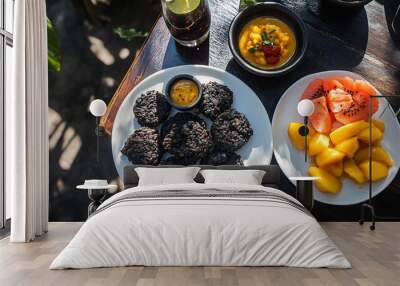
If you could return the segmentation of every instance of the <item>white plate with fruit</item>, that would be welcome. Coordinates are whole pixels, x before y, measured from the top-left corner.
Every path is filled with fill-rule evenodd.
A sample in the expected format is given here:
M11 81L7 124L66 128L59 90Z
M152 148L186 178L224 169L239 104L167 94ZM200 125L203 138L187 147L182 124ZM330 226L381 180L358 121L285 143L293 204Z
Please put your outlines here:
M369 194L368 180L369 174L368 150L369 130L368 118L370 97L373 101L373 125L372 132L373 148L372 165L373 197L383 191L393 180L399 170L400 153L397 148L400 136L400 125L386 99L372 97L380 93L374 87L357 74L346 71L329 71L314 74L304 77L292 85L282 96L276 108L272 123L272 130L274 141L274 155L284 174L288 177L311 175L319 178L315 183L314 196L317 201L334 205L349 205L367 201ZM303 99L311 99L314 104L314 112L309 119L310 132L308 139L308 159L305 163L304 152L304 137L297 131L303 124L303 119L297 112L298 102Z

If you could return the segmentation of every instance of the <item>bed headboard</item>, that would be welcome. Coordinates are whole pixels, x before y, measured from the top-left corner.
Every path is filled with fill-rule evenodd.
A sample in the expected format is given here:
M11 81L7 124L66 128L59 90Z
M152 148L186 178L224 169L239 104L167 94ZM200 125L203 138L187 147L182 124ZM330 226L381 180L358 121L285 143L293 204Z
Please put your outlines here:
M281 171L278 165L261 165L249 166L227 165L216 166L206 165L195 165L203 169L209 169L232 170L239 170L254 169L267 171L263 178L262 185L269 187L280 188L280 181ZM153 167L151 166L140 166L126 166L124 169L123 179L124 185L124 189L132 188L137 186L139 178L135 170L136 167ZM179 165L165 165L161 166L154 166L160 168L169 168L186 167ZM200 183L204 182L204 180L200 173L195 179L196 182Z

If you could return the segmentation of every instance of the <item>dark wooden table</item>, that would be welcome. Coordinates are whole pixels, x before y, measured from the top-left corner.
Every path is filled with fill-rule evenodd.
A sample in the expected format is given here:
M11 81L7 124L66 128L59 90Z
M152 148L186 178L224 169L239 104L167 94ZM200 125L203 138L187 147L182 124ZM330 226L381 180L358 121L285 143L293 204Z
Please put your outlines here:
M120 105L129 92L142 80L151 74L165 68L188 64L199 64L215 66L233 74L250 86L258 95L272 119L275 108L281 96L288 87L299 79L308 74L328 70L350 70L361 75L373 84L384 94L393 95L400 93L400 51L390 37L382 4L374 1L361 9L355 10L349 10L330 5L327 0L303 1L278 1L289 7L299 14L306 24L309 34L309 48L301 65L288 74L279 78L261 78L248 73L239 67L232 58L227 42L227 33L230 22L239 9L239 0L209 0L212 14L212 21L209 41L196 48L184 48L175 43L171 37L162 18L158 19L150 35L127 72L110 103L106 114L101 121L107 133L111 134L114 119ZM321 220L341 220L358 219L360 210L358 206L337 207L316 203L314 210L315 215ZM392 185L375 199L378 213L382 215L399 215L398 206L400 202L399 180L397 178ZM293 194L295 188L287 179L283 177L285 188Z

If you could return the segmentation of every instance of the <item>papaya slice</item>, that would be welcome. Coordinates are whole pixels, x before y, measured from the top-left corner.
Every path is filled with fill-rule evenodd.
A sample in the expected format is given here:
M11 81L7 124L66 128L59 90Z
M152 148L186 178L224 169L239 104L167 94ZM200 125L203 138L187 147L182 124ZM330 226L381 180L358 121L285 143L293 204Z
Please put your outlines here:
M368 82L364 80L355 80L355 90L359 92L361 92L367 94L371 96L373 96L377 95L375 88Z
M342 84L343 88L347 93L352 94L354 93L356 89L355 82L353 79L347 76L343 77L339 77L335 79L338 81Z
M353 102L349 105L344 106L344 108L339 112L334 113L336 120L346 125L353 122L363 120L368 120L369 116L369 96L360 94L357 91L353 97ZM377 110L379 105L376 101L373 105L373 114Z
M337 80L333 78L331 79L328 78L323 80L323 86L325 93L326 96L331 90L336 89L338 88L343 89L343 85Z
M379 101L371 97L377 94L372 85L363 80L359 80L353 81L350 77L345 77L336 79L343 85L343 89L338 88L330 91L328 95L328 106L331 112L333 112L336 120L343 124L347 124L353 122L361 120L368 120L370 99L372 98L372 112L375 113L379 107Z
M358 89L354 94L353 96L353 100L360 106L365 107L369 115L369 109L370 99L372 99L372 114L373 114L378 110L379 106L379 101L371 95L370 95L363 91L358 91Z
M312 100L314 104L314 111L312 115L310 117L310 121L312 126L317 132L322 133L329 133L332 127L332 121L330 113L327 106L326 99L324 96Z
M350 108L353 102L352 96L349 93L342 89L338 88L338 89L331 90L328 95L328 106L331 112L336 113L342 111L343 109Z
M301 99L308 99L312 100L318 98L322 96L326 96L326 92L324 88L324 80L319 78L311 81L303 93Z

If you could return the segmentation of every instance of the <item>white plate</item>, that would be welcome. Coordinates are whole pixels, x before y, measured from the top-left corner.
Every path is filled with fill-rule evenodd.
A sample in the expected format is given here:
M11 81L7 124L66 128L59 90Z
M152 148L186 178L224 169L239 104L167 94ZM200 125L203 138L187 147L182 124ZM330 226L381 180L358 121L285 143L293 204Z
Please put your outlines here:
M279 102L274 113L272 124L274 143L274 151L275 157L282 170L287 177L302 176L308 175L308 164L304 160L304 152L296 150L292 145L288 136L287 131L289 122L303 122L303 118L297 113L297 105L301 97L304 90L311 81L317 78L323 78L335 76L348 76L355 79L363 79L359 75L346 71L329 71L313 74L305 77L299 80L286 90ZM374 196L380 193L391 183L398 171L400 159L400 152L398 152L400 133L400 126L398 121L391 110L387 109L380 119L384 121L386 129L382 143L383 147L390 153L394 160L395 165L390 168L389 175L383 180L373 183L373 190L372 195ZM362 202L368 200L368 183L361 185L356 184L346 178L342 178L343 187L340 193L332 195L320 192L317 188L314 188L314 196L316 200L325 203L335 205L349 205ZM387 100L383 98L379 98L379 110L374 114L374 118L379 117L387 104Z
M114 122L112 134L112 150L115 165L119 175L122 176L124 167L131 164L126 157L120 151L129 135L133 133L135 129L140 127L133 113L133 108L136 98L143 93L149 90L157 90L163 92L165 84L173 77L180 74L189 74L195 76L200 82L205 83L211 81L215 81L228 86L234 93L233 108L245 114L249 121L253 129L254 133L249 142L237 152L242 156L244 165L256 165L269 164L271 160L273 147L271 126L269 117L262 103L257 96L249 87L236 77L220 69L199 65L186 65L162 70L150 76L137 85L129 94L125 99L119 109ZM208 126L210 126L211 121L207 119ZM178 112L173 109L172 114Z

